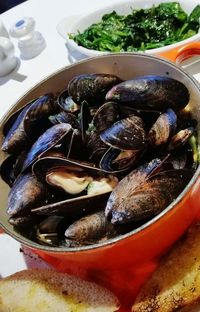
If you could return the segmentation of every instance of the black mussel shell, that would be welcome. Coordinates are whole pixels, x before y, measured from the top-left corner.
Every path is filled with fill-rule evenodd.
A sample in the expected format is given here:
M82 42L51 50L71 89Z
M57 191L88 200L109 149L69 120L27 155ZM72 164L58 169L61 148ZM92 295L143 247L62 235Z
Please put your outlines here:
M42 157L36 161L33 165L32 170L35 174L40 176L42 175L40 174L45 175L47 171L51 168L53 168L65 166L71 168L73 168L74 171L81 172L85 171L92 175L96 176L99 175L103 174L107 174L107 172L98 167L94 164L89 162L71 159L67 159L66 157L57 155L48 155L48 154L44 157Z
M15 122L22 111L27 107L28 110L28 107L37 99L35 99L33 100L32 100L20 108L9 116L4 124L3 129L3 134L5 138L7 134L8 133Z
M71 130L71 125L63 123L61 123L53 126L43 133L33 145L29 151L23 165L22 171L23 171L33 163L38 158L45 152L56 145L56 144L62 140L64 136L68 134Z
M188 169L178 169L176 170L171 170L160 172L149 177L145 181L137 183L133 180L134 176L129 179L129 183L127 183L127 177L121 180L120 182L111 194L106 207L106 214L113 224L120 224L143 220L154 217L166 208L171 203L172 203L183 190L191 178L193 174L192 170Z
M121 150L110 147L103 155L99 163L99 167L104 170L108 172L115 173L123 172L126 171L135 165L139 158L141 154L141 151L136 150Z
M188 127L190 128L180 130L179 132L174 135L171 139L170 143L168 147L168 151L173 151L183 146L187 143L189 139L193 134L195 130L193 127Z
M79 116L79 120L81 131L82 137L82 141L85 142L86 134L87 131L91 122L92 118L89 107L88 103L85 101L83 101L81 107L80 115Z
M69 84L68 85L68 92L69 94L76 103L81 104L82 101L86 100L89 104L91 106L96 106L103 102L104 98L105 100L105 95L108 91L111 88L115 85L122 81L120 78L114 75L101 73L98 73L94 74L83 74L76 76L70 80Z
M106 236L111 237L116 235L116 231L113 225L106 219L104 210L102 211L95 212L93 213L85 216L71 224L66 230L65 233L65 237L74 241L82 245L87 245L88 242L94 243L100 239Z
M62 201L41 206L37 208L32 208L32 213L40 215L48 215L46 216L55 215L66 216L66 217L75 219L79 217L81 217L98 209L104 209L109 196L109 193L103 193L105 194L100 194L95 196L91 196L85 195L79 197L63 200Z
M67 158L76 159L80 160L80 161L88 159L87 158L88 154L86 148L82 139L81 131L78 129L73 129L72 132L71 137L68 144L67 145L67 150L65 151Z
M33 101L29 104L27 104L19 114L17 118L12 125L10 129L7 133L1 148L4 151L10 153L18 153L22 150L31 146L32 143L36 140L38 136L51 126L51 124L48 118L49 115L58 111L58 107L52 95L44 95Z
M132 189L136 189L138 185L145 182L145 181L150 175L158 170L159 172L162 162L159 158L156 158L151 161L150 162L140 166L134 170L132 171L123 178L113 190L110 195L105 211L105 214L107 218L109 218L112 212L112 208L115 203L115 201L119 200L120 192L122 192L124 186L124 195L126 191L126 196L130 195Z
M176 129L177 125L177 118L176 114L172 109L168 109L167 111L161 114L151 128L148 134L148 139L150 144L154 146L159 146L167 143L174 133Z
M59 246L61 240L64 239L64 232L66 228L67 224L67 223L66 219L62 216L58 216L54 215L56 216L50 216L46 218L41 222L37 225L36 236L36 238L39 243L44 245Z
M99 108L95 113L91 122L89 125L89 127L86 132L86 145L89 153L89 157L92 161L96 162L100 162L99 161L108 149L108 146L102 141L100 137L100 133L105 130L111 126L118 120L119 114L118 110L118 106L116 103L112 102L107 102L99 107Z
M102 105L99 108L95 113L93 117L92 122L94 128L93 131L95 131L98 133L100 133L108 128L119 119L119 111L118 104L114 102L107 102Z
M162 111L165 109L171 108L176 111L184 108L188 104L190 97L189 92L185 85L181 82L175 79L168 77L162 76L151 75L145 76L138 77L132 80L128 80L114 86L106 95L106 99L109 101L116 101L121 104L124 104L131 107L135 109L146 110Z
M39 207L43 204L48 202L49 194L46 185L39 180L36 176L30 173L25 174L21 174L16 180L14 184L10 190L8 197L8 201L7 212L11 217L18 216L25 216L30 214L31 209L35 207Z
M101 133L100 136L101 140L106 144L112 147L117 148L121 150L140 150L144 148L146 146L147 142L146 135L144 127L144 124L141 118L137 116L132 115L132 116L126 118L118 121L115 123L110 127Z
M79 122L77 118L74 114L67 112L63 111L59 113L54 115L49 116L49 118L50 122L54 125L60 123L68 123L75 129L79 129L80 127L80 126Z
M2 163L0 167L0 175L3 181L5 181L11 188L18 176L21 172L23 163L26 156L27 151L22 151L16 158L16 155L11 155L6 158Z
M98 133L96 132L90 132L86 137L86 144L89 157L89 158L92 162L99 163L99 161L108 149L108 145L105 144L101 139Z
M31 144L31 142L27 136L24 130L24 119L29 108L31 104L30 104L26 106L25 106L21 112L19 114L9 130L6 135L3 142L1 147L2 151L12 154L13 153L18 153L22 150L29 147Z
M32 142L33 142L45 131L52 126L48 118L50 116L49 115L57 113L59 111L59 107L56 102L52 94L47 94L42 96L41 96L31 104L31 105L27 111L26 115L24 119L24 128L25 132Z
M0 175L3 181L7 183L11 188L16 178L14 171L14 167L16 162L16 157L13 155L9 156L2 162L0 169Z

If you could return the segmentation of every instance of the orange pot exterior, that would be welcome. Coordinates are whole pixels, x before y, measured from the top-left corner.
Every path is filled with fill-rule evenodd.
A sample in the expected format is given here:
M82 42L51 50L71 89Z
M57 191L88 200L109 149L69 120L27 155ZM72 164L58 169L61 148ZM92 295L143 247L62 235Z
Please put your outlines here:
M168 51L160 53L159 54L158 56L162 57L177 63L178 64L179 64L183 61L195 55L200 55L200 42L194 42L187 44L187 45L172 49Z
M46 261L61 271L74 274L88 280L94 281L112 290L118 297L122 304L121 312L130 311L135 298L141 286L157 266L161 256L184 232L192 223L200 219L200 177L178 204L162 216L148 226L134 234L126 237L112 244L82 251L68 252L47 252L43 250L32 250ZM200 42L195 42L186 46L160 54L160 57L168 59L175 62L180 62L193 55L200 54Z
M75 274L83 278L95 281L112 290L119 298L125 307L130 307L140 287L156 267L160 256L179 238L192 222L200 217L200 209L198 203L200 203L200 177L183 199L172 209L162 217L141 231L135 234L108 246L79 252L55 253L46 253L40 250L34 251L42 258L53 265L59 270Z
M112 243L95 248L73 251L59 251L55 252L42 249L36 249L33 247L28 247L46 261L59 270L77 275L85 279L97 282L113 291L118 297L122 304L121 312L129 311L141 286L157 266L160 258L167 250L184 232L192 223L200 218L200 178L198 178L185 195L175 206L170 209L153 220L143 227L139 228L137 232L125 235L121 238ZM183 47L170 51L159 56L175 61L180 61L194 54L200 54L200 43L196 42ZM154 64L152 61L152 69Z

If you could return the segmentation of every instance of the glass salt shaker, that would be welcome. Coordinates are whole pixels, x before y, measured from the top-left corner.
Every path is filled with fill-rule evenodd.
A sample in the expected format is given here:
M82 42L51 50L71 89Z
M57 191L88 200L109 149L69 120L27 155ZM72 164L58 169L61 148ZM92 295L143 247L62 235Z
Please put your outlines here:
M35 20L31 17L24 17L16 22L11 28L10 31L10 35L13 37L18 39L18 47L21 53L21 57L25 59L30 59L35 57L41 53L44 49L46 46L45 40L40 32L36 31L35 30Z

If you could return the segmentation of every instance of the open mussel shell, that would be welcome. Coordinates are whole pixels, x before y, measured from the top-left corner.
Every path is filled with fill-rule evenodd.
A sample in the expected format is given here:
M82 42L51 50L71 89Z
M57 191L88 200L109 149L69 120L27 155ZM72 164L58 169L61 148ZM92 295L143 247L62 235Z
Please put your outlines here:
M60 201L60 202L53 203L41 206L37 208L34 208L30 211L34 214L50 216L51 215L56 215L65 216L69 218L77 218L85 215L92 212L97 209L101 210L105 208L109 195L109 193L103 193L105 194L100 194L93 196L85 195Z
M119 184L111 194L106 207L106 214L113 224L121 224L143 220L154 217L166 208L183 190L193 175L193 171L190 169L178 169L176 170L171 170L160 172L149 177L142 182L131 180L135 177L129 175L129 185L127 185L127 177L121 180Z
M110 147L103 155L99 163L99 167L104 170L108 172L114 173L118 173L123 172L129 169L134 165L135 165L138 159L141 154L141 151L129 150L121 150Z
M80 111L80 106L76 104L73 100L71 96L69 96L68 91L69 90L63 90L59 95L57 99L57 102L60 107L64 112L71 113L75 113Z
M87 189L87 194L95 196L104 193L111 192L118 182L118 179L97 167L92 164L68 159L64 158L54 157L45 157L38 160L33 166L33 171L36 175L40 176L42 180L46 180L46 182L55 187L63 190L69 194L73 195L80 194Z
M36 236L37 241L41 244L53 246L59 246L60 242L64 237L64 232L67 226L67 222L65 218L62 216L58 216L54 215L56 216L51 216L47 217L41 222L37 225Z
M109 194L118 182L117 178L100 169L89 163L72 160L64 158L54 157L46 157L38 160L33 166L33 171L39 177L43 176L42 180L46 179L47 182L56 189L59 188L65 190L70 197L62 201L42 206L32 210L33 213L44 215L50 215L52 214L68 216L80 216L98 209L104 209L108 198ZM84 188L77 191L78 188L76 184L75 185L75 191L71 189L77 181L79 177L83 179ZM84 184L86 179L86 183L88 178L89 183ZM87 189L87 195L86 192L86 187Z
M53 126L43 133L33 145L27 154L27 156L24 162L22 170L23 171L28 167L35 161L37 160L37 158L41 157L43 153L49 150L49 149L53 147L65 137L71 130L71 125L63 123L61 123Z
M71 79L68 84L68 92L69 94L76 103L80 104L84 100L88 102L89 106L96 106L100 104L104 101L105 97L105 95L110 88L122 81L120 78L114 75L101 73L96 73L92 74L84 74L78 75Z
M188 127L190 128L180 130L180 131L175 134L172 138L168 147L168 151L174 151L179 148L183 146L187 143L189 139L193 134L195 130L193 127Z
M118 121L115 123L110 127L101 133L100 136L101 140L106 144L112 147L117 148L121 150L140 150L144 149L147 143L146 134L144 127L144 124L141 118L137 116L133 115L131 116L126 118Z
M76 160L72 159L68 159L63 155L64 156L56 155L52 155L44 154L47 156L42 157L36 161L33 165L32 170L36 175L41 175L39 176L46 174L49 169L64 166L71 168L70 167L75 171L80 172L86 171L90 174L95 176L98 175L104 175L109 173L105 171L98 167L94 164L89 162Z
M169 77L163 76L153 75L144 76L138 77L132 80L128 80L121 83L113 87L106 95L106 99L109 101L116 101L120 104L124 104L131 107L135 109L145 110L162 111L166 109L171 108L176 111L184 108L188 103L190 98L188 89L186 87L183 83L175 79Z
M67 112L63 111L59 113L54 115L49 116L49 119L50 121L53 125L61 123L67 123L71 125L73 129L79 129L80 127L80 125L77 118L74 114Z

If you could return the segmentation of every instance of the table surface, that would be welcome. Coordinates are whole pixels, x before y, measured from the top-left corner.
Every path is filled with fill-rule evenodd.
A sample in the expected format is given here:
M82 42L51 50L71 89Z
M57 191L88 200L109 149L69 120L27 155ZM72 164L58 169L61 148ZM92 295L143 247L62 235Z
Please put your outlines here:
M7 76L0 79L0 120L9 108L28 90L46 76L63 67L70 63L69 55L63 38L57 32L56 26L63 18L68 17L70 22L71 16L83 14L93 10L106 4L117 2L117 0L101 0L101 4L91 0L76 0L72 1L66 0L29 0L0 15L0 18L8 30L18 20L26 16L32 16L36 22L36 30L40 31L46 40L47 45L44 51L38 56L30 60L20 60L19 68L14 72ZM1 252L0 261L0 276L6 276L24 268L38 266L43 267L47 266L41 260L31 255L26 256L26 252L20 252L20 244L5 234L0 234L0 248ZM200 81L200 57L193 59L193 63L186 63L184 67L188 71L193 74L196 79ZM17 40L11 39L15 46L15 50L16 56L20 57L20 53L17 44Z

